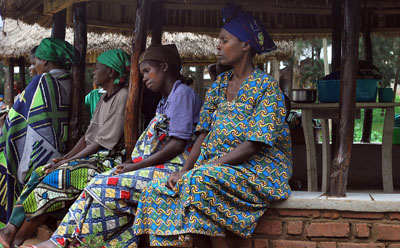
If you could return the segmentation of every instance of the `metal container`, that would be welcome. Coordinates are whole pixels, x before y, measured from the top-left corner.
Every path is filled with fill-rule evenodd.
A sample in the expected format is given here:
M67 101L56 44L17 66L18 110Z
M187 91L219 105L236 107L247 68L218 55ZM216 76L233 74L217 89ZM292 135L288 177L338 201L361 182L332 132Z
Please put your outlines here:
M317 90L315 89L292 89L291 97L291 101L293 102L302 103L312 103L316 101L316 96Z

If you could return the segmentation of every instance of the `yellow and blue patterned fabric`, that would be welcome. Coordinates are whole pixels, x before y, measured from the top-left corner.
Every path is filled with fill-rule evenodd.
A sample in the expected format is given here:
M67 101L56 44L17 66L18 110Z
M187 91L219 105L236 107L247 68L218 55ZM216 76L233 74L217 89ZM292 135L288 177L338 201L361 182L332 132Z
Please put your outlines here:
M70 92L71 77L69 73L63 70L52 70L51 72L35 76L28 85L26 89L22 92L10 110L2 128L2 133L0 137L0 222L7 223L12 211L15 201L20 195L24 185L28 180L33 170L48 163L53 157L60 157L65 150L65 145L68 137Z
M166 178L169 174L180 170L186 160L195 137L193 136L183 152L171 160L161 164L117 175L113 175L114 170L98 175L92 179L79 198L71 207L51 239L56 244L63 247L68 245L75 238L83 243L89 234L98 236L105 242L107 247L114 247L118 244L122 247L137 247L138 243L138 237L133 233L132 226L137 203L146 184L153 179L162 178ZM132 155L133 162L139 162L160 150L167 144L170 139L168 133L168 129L170 120L164 114L156 114L137 142Z
M208 131L208 135L203 142L200 155L193 169L186 173L178 182L174 190L169 189L165 186L166 178L154 180L146 186L141 196L133 228L135 235L150 234L151 245L158 246L181 245L184 239L184 235L192 233L213 236L224 235L225 231L229 231L239 236L247 238L251 236L259 219L267 209L271 201L288 198L291 193L288 181L292 173L291 143L288 126L285 120L286 113L283 94L280 90L276 81L259 69L255 69L251 74L242 84L237 95L232 102L227 101L226 96L228 82L234 73L230 71L220 75L208 91L200 116L200 122L197 127L197 131ZM223 164L213 164L212 161L217 159L228 153L245 141L256 141L265 143L265 148L253 156L242 164L235 165Z

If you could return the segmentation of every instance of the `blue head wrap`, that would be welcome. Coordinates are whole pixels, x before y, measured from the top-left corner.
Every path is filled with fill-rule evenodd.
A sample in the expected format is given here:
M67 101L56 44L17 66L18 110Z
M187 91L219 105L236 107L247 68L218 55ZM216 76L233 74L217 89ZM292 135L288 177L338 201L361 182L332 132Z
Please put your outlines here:
M261 54L271 52L277 48L275 44L266 30L263 24L257 19L242 11L239 7L232 3L225 6L222 10L222 15L224 24L223 28L233 35L237 37L240 41L247 42L254 50L257 54Z

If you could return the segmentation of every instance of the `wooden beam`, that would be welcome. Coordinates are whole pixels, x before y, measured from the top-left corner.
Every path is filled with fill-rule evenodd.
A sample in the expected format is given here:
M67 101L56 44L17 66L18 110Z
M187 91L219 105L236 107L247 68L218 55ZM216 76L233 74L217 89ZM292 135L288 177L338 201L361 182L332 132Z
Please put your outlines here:
M339 148L335 155L332 164L330 176L330 183L329 196L345 197L346 193L348 172L349 168L352 149L354 129L354 121L356 98L356 81L358 61L358 47L360 28L360 23L359 19L360 11L360 0L344 1L344 23L342 47L341 76L340 101L339 103L340 115L339 123L340 127L339 142Z
M124 128L125 144L128 157L129 157L140 134L141 113L142 89L142 84L138 68L138 63L140 55L145 49L146 43L151 2L147 0L138 0L138 4L136 10L136 14L135 29L133 35L132 51L130 76L129 93L126 106L126 120Z
M86 22L87 16L87 3L85 2L73 4L73 12L74 34L74 45L78 53L79 59L78 63L73 66L72 73L72 77L70 109L70 123L69 127L68 148L71 149L78 141L82 135L81 131L82 117L82 108L84 100L85 74L85 64L87 45L87 26Z
M6 66L5 69L5 76L6 78L4 88L4 100L5 104L9 106L11 108L12 104L13 106L14 94L13 86L14 82L14 60L11 58L7 58L5 61Z
M163 15L163 2L161 1L157 1L152 3L151 7L151 11L152 37L151 44L161 44L162 39Z
M90 1L88 0L43 0L43 13L46 14L54 14L59 12L71 6L76 3L85 2Z
M332 0L332 8L331 23L335 23L337 24L332 26L332 59L331 66L332 72L337 70L340 68L341 60L341 50L342 28L343 19L342 12L342 6L343 0ZM332 120L332 142L331 157L333 157L335 153L338 148L338 141L337 143L339 132L339 126L337 120Z
M56 38L62 39L63 40L65 39L66 27L66 9L65 9L53 14L53 21L52 26L51 37Z
M25 76L25 61L24 57L20 57L18 60L19 72L20 76L20 80L22 89L25 89L26 85Z
M365 60L373 64L372 39L371 41L371 25L372 21L371 10L369 9L363 9L362 16L362 32L364 44L364 50ZM363 128L361 142L368 143L370 143L371 139L372 126L373 120L373 110L371 109L365 109L364 113Z

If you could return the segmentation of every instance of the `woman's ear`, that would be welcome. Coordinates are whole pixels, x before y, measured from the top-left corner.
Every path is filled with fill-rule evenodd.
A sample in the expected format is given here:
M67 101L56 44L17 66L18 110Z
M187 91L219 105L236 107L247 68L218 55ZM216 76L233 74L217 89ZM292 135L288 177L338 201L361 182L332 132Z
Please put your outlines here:
M168 63L163 62L162 64L161 62L161 67L164 72L167 72L169 68L169 67Z
M251 49L251 47L248 42L243 42L243 51L245 52Z
M109 78L117 78L118 77L118 73L115 69L108 67L109 73Z

